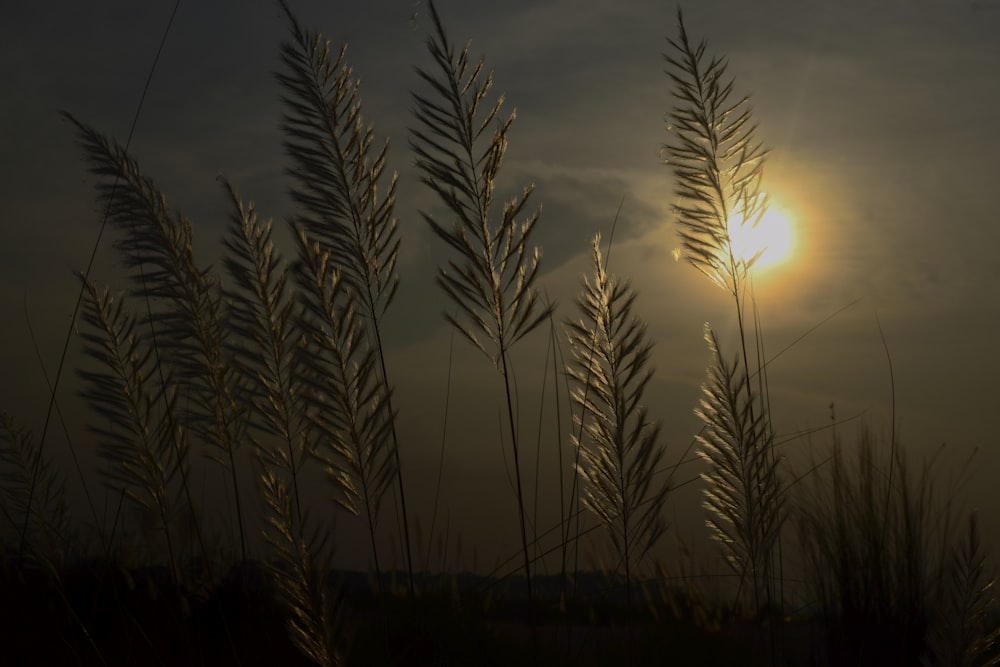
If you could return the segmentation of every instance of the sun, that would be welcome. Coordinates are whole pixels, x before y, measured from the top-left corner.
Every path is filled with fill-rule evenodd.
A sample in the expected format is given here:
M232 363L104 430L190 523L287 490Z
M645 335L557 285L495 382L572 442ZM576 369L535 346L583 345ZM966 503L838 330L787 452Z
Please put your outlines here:
M747 263L757 256L752 269L757 273L777 267L791 259L795 249L795 235L791 217L772 201L768 208L755 225L744 224L742 216L738 214L731 217L728 226L728 230L736 257Z

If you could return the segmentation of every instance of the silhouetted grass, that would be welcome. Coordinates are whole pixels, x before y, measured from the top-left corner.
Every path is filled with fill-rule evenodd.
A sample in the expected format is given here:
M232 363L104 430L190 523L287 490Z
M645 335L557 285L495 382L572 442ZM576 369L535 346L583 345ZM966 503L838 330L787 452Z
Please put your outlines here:
M630 286L609 275L603 262L599 234L593 241L593 280L585 279L582 292L577 301L582 319L567 322L573 361L568 371L573 387L571 397L579 409L577 424L583 438L573 438L581 456L577 472L583 481L583 503L605 525L625 578L627 607L632 607L632 585L640 564L666 529L662 513L669 489L665 479L653 479L665 450L659 441L660 425L650 420L643 398L644 391L653 374L649 361L652 345L646 341L645 324L631 311L637 294Z
M733 101L724 61L690 40L681 20L666 61L675 99L666 154L675 174L684 257L733 296L742 350L730 360L707 328L711 360L697 413L705 425L694 441L708 470L691 482L703 484L708 527L730 571L709 573L684 554L652 571L645 559L666 530L664 513L673 476L663 477L660 425L645 401L652 348L630 284L610 274L596 237L591 268L563 338L549 331L553 379L571 385L555 415L573 414L572 458L573 500L554 526L539 526L521 479L531 473L519 429L511 349L547 320L555 323L555 305L539 296L540 250L531 243L540 216L531 210L531 184L500 205L495 190L513 125L484 63L455 48L431 2L430 66L418 68L411 142L421 180L444 207L420 214L454 255L437 272L453 330L485 355L504 381L506 418L495 439L511 443L521 551L488 575L413 571L395 404L383 345L384 317L400 285L394 175L387 175L386 149L362 117L360 88L343 48L334 51L320 34L304 30L283 2L291 38L281 46L285 137L296 213L289 217L290 252L277 247L273 226L223 180L230 216L224 239L223 275L194 261L193 223L177 211L124 147L70 116L93 173L131 283L127 296L83 278L80 329L86 362L79 370L110 503L101 525L71 526L61 473L30 433L5 413L0 421L0 660L6 664L397 665L819 664L980 665L1000 662L993 584L975 515L964 514L955 490L936 487L933 458L915 476L894 434L886 444L862 430L853 460L835 438L829 455L796 479L774 450L760 321L745 325L754 262L736 257L727 226L734 213L753 225L767 207L759 192L764 156L746 97ZM373 573L338 572L332 567L340 538L326 508L306 491L309 475L327 480L322 492L367 528ZM189 482L205 455L222 465L202 472L232 496L237 545L201 514ZM601 574L569 567L569 544L592 532L606 539L614 559ZM396 491L401 519L393 538L404 548L406 572L390 569L379 547L385 498ZM785 599L784 561L800 562L802 599ZM788 516L799 538L795 556L780 548ZM559 551L560 575L539 576L538 561ZM585 510L598 518L594 526L580 521ZM262 499L258 517L245 498ZM266 547L254 554L252 530ZM563 365L560 339L571 345Z

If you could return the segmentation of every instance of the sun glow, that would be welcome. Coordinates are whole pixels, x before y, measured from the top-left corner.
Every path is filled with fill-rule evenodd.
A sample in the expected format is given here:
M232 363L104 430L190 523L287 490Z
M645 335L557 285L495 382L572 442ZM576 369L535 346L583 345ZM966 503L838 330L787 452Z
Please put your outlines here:
M795 237L791 218L782 210L772 205L764 213L756 225L744 224L742 216L737 214L730 218L728 228L735 255L747 263L757 256L753 266L755 273L773 268L784 263L790 259L795 249Z

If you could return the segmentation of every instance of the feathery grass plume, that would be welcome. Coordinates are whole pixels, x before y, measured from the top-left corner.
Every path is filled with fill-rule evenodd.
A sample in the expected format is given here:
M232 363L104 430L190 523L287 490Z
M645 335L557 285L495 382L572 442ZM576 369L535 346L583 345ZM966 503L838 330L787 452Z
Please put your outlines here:
M329 588L332 550L328 547L325 534L316 531L306 540L301 518L296 517L292 499L281 477L274 474L265 461L261 461L263 468L261 477L263 495L268 508L267 526L263 531L264 538L274 550L278 560L271 567L282 602L290 614L287 623L290 638L296 647L313 663L326 667L345 665L347 637L346 618L341 597Z
M316 406L310 411L310 418L319 435L317 454L325 464L329 480L341 491L337 503L356 516L363 514L368 527L376 573L381 590L381 572L376 541L376 530L381 503L395 476L393 445L390 433L391 416L387 393L377 374L375 351L368 343L353 292L346 285L342 275L334 266L334 257L299 229L297 236L300 260L296 272L304 305L303 328L308 332L312 364L305 378Z
M78 139L91 164L90 171L100 178L97 188L107 206L109 223L122 235L116 245L131 273L135 293L146 299L153 354L157 365L171 364L175 369L174 380L190 399L186 419L170 418L190 424L191 430L206 444L209 457L230 472L240 537L241 558L246 559L246 542L236 454L245 433L244 411L233 395L235 371L227 352L218 284L208 271L199 267L194 260L191 223L187 218L168 209L164 195L122 147L97 131L66 114L77 127ZM152 312L153 299L164 301L164 307Z
M433 2L430 6L435 31L426 44L434 62L434 70L417 69L418 75L431 92L427 94L414 94L417 126L411 130L411 141L422 182L438 195L454 222L441 224L425 211L421 213L434 232L459 255L439 270L437 282L456 307L456 316L446 311L445 318L490 360L503 375L514 464L521 537L530 607L533 600L524 497L509 364L510 347L544 321L552 313L552 306L542 305L534 285L540 265L540 251L528 243L539 218L537 211L520 220L534 187L530 185L503 205L498 216L493 206L496 180L507 146L509 132L515 114L500 118L503 95L489 102L493 79L482 60L471 62L468 45L458 53L448 39Z
M728 489L717 487L711 493L722 492L722 497L709 496L708 506L723 523L712 520L718 538L727 546L730 565L751 568L740 572L741 584L746 573L753 576L755 606L761 610L760 592L765 593L768 606L775 602L771 573L774 566L772 548L780 538L780 491L770 427L767 383L762 364L762 333L754 303L754 340L757 346L757 371L752 373L744 309L751 268L760 254L750 258L740 257L730 233L731 224L757 226L767 207L767 199L759 189L767 152L755 137L756 129L748 96L733 100L734 81L726 75L727 60L717 56L707 57L707 41L691 44L678 7L678 38L667 38L671 52L664 54L675 102L668 116L670 139L662 148L676 178L677 202L674 207L680 229L681 256L732 296L736 311L743 367L743 389L720 383L728 380L721 371L737 373L736 363L731 369L722 362L713 333L709 342L717 361L706 388L710 403L703 402L702 414L721 419L715 430L724 443L726 437L751 438L745 442L730 441L735 453L765 460L754 461L754 474L768 474L745 481L757 489L744 485ZM750 461L727 461L722 449L707 455L735 472ZM726 429L719 427L725 422L750 429L725 435ZM750 519L776 521L775 525L751 523L740 526ZM774 507L753 507L756 501L775 503ZM723 483L725 479L712 472L713 483ZM751 384L751 376L758 375L756 391ZM718 411L728 406L735 411L730 414ZM734 491L744 495L739 506ZM743 534L737 540L730 530ZM715 412L703 412L706 405Z
M283 101L287 109L284 119L285 148L293 163L291 196L300 207L295 220L333 256L334 263L343 274L346 282L364 304L366 313L377 322L392 302L399 283L396 267L399 245L398 225L393 215L397 178L394 173L386 180L385 175L388 141L373 151L375 136L372 126L366 126L361 115L360 86L345 58L346 44L335 57L323 36L302 29L284 2L282 2L292 29L292 41L282 43L281 56L286 71L278 74L278 80L286 92Z
M291 483L294 517L300 522L303 513L299 473L306 460L309 446L305 406L302 361L302 332L296 323L296 302L289 284L289 269L271 240L272 220L260 221L253 204L244 205L229 182L224 180L223 186L232 204L232 214L224 243L228 253L223 262L234 282L234 287L224 291L228 309L227 323L234 335L229 336L235 367L248 394L251 426L278 442L257 443L257 452L272 469L280 470Z
M665 530L661 512L669 489L667 484L654 482L654 472L665 451L659 441L660 425L650 420L642 400L644 391L653 374L649 364L652 345L646 339L646 325L631 312L636 295L630 285L608 275L603 265L599 234L594 237L592 252L594 268L593 283L585 277L577 304L583 319L567 322L573 358L572 365L567 369L573 385L572 398L581 411L576 419L583 437L573 436L574 444L581 453L578 473L585 482L583 502L605 525L625 574L627 601L631 609L632 580L637 566Z
M759 412L755 414L752 409L756 398L737 359L727 363L712 328L706 326L706 337L712 357L697 414L704 424L704 431L695 438L700 446L698 453L711 467L702 477L707 484L704 506L711 513L707 523L717 541L722 545L727 563L739 577L741 593L749 576L753 603L758 612L762 607L762 599L770 602L771 553L784 519L784 500L776 460L771 454L773 437Z
M418 73L440 99L415 94L417 128L412 130L412 145L423 182L437 194L455 218L454 225L443 225L426 212L421 213L436 234L461 256L439 270L438 283L461 310L459 317L446 312L444 316L500 369L508 349L547 318L553 307L541 305L534 285L541 259L539 249L528 244L539 217L537 211L519 220L535 186L531 185L503 205L498 221L492 221L496 180L507 146L509 130L516 115L497 118L505 98L499 96L490 107L484 107L492 87L492 73L484 73L484 60L470 66L468 46L456 55L432 4L436 33L427 44L439 71L436 75L420 68Z
M102 470L111 489L122 493L139 508L156 516L162 529L172 575L178 577L177 556L172 538L171 524L175 518L176 479L181 467L187 465L186 437L179 433L174 433L172 423L164 413L174 410L176 393L172 387L161 384L151 346L136 332L135 319L125 307L125 295L112 296L107 289L99 291L94 282L86 283L83 319L90 329L81 331L85 354L100 364L100 370L79 370L78 374L87 383L81 393L90 405L98 419L87 428L98 437L99 455L110 464ZM175 449L175 438L181 447Z
M752 393L750 385L751 368L744 311L749 272L760 254L748 259L740 256L729 230L732 224L755 227L767 209L767 199L759 189L767 152L755 138L756 128L748 96L732 101L733 80L727 77L725 58L706 56L707 42L702 40L694 47L684 27L682 12L678 7L678 38L667 40L672 51L664 55L668 65L666 72L673 84L674 105L668 115L670 141L663 146L666 162L672 166L676 182L677 203L673 206L680 228L681 256L732 296L736 310L748 394ZM750 416L761 410L768 417L766 378L761 367L758 375L757 406L750 404ZM757 357L761 357L761 328L754 326Z
M282 43L281 56L284 69L277 77L285 93L283 100L287 111L284 117L285 148L293 163L291 197L300 206L294 220L332 256L333 262L362 308L366 332L377 354L379 381L383 384L392 416L392 390L385 359L381 322L400 285L396 267L400 242L394 210L397 175L386 176L388 141L376 148L374 128L365 124L361 113L360 84L346 60L346 43L335 57L325 37L303 30L285 1L282 5L291 28L292 40ZM414 592L412 559L405 491L395 420L390 425L411 596Z
M980 541L977 513L971 512L968 516L967 531L953 548L943 574L943 600L932 640L937 664L944 666L965 667L1000 664L1000 654L997 650L1000 639L1000 627L991 627L996 617L996 601L993 595L995 577L988 575L985 554Z
M730 221L739 216L740 224L755 226L767 207L759 188L766 152L755 138L756 125L753 121L748 97L732 100L733 81L726 76L726 61L720 57L706 57L706 40L701 40L696 47L690 42L678 8L679 35L677 39L667 38L672 51L664 56L668 65L667 73L674 85L673 94L676 101L668 116L671 139L663 148L677 180L677 202L675 209L681 229L682 255L696 268L739 300L746 276L756 258L742 259L735 250L729 230Z
M73 546L69 515L65 497L65 481L58 473L48 456L35 463L39 452L31 431L17 424L12 416L3 411L0 415L0 537L0 544L14 544L24 524L32 527L26 539L31 553L53 564L56 569L69 554ZM34 499L29 506L33 478L35 478ZM27 523L24 516L30 512L32 521Z

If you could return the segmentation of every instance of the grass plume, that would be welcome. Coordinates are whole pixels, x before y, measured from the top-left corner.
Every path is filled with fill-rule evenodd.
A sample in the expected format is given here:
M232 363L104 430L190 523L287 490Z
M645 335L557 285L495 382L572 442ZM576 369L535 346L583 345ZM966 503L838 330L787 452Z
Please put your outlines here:
M294 219L330 256L361 310L363 327L377 358L378 378L387 401L390 433L410 591L414 595L412 551L402 465L392 399L392 388L384 352L382 319L397 293L399 279L396 268L400 243L397 220L394 216L396 175L386 175L388 142L376 147L374 129L363 120L359 83L346 59L346 43L335 56L324 36L303 29L285 2L281 3L291 28L291 39L281 45L283 68L277 77L283 89L285 148L292 161L292 198L300 208Z
M631 288L606 272L600 250L600 235L596 235L592 244L593 281L584 278L582 294L576 300L582 319L567 322L573 359L569 372L573 387L572 398L580 411L577 421L582 437L573 436L581 457L577 472L585 482L583 503L605 524L625 576L627 603L631 608L632 583L638 565L666 529L661 514L670 487L654 481L654 473L665 452L659 441L660 425L649 418L647 408L642 403L644 391L653 374L649 364L652 345L646 340L644 323L631 312L637 294Z
M0 416L0 537L21 540L26 559L0 544L0 586L10 603L0 610L7 662L19 662L9 646L26 647L35 662L131 664L152 655L165 664L202 662L351 664L519 664L690 664L997 664L995 587L974 515L955 540L951 493L942 501L932 484L933 460L917 476L908 470L894 431L884 452L870 434L861 433L856 460L836 446L829 460L796 479L783 476L770 420L765 351L753 285L754 258L738 257L730 234L734 224L755 225L768 205L760 190L764 158L747 98L737 98L725 62L680 28L665 57L675 96L665 153L675 175L681 255L733 298L742 350L724 354L714 330L705 329L711 358L697 411L703 429L674 466L667 465L652 394L652 350L631 283L610 274L599 236L591 243L590 266L565 327L573 356L563 360L552 302L538 294L541 253L534 244L539 218L532 184L503 200L504 162L514 122L485 62L450 41L432 3L427 65L416 72L410 145L418 174L434 200L420 214L448 253L436 269L453 340L464 337L502 378L507 410L475 435L496 438L517 506L521 542L482 579L475 550L464 573L463 536L453 507L435 533L447 432L443 433L427 550L437 540L441 573L426 572L420 597L415 594L394 391L383 345L399 286L400 237L389 149L362 112L361 86L343 49L301 26L282 0L289 31L279 51L283 138L289 170L291 244L284 253L273 224L223 179L227 223L219 272L194 261L192 222L176 211L123 147L70 117L96 178L133 290L126 298L85 278L80 283L84 361L80 373L103 478L120 504L141 520L100 541L100 559L67 565L61 555L81 545L70 530L67 487L29 431ZM270 579L243 561L230 578L212 576L213 560L235 546L233 533L217 553L189 558L185 520L200 521L187 480L190 469L219 471L189 453L204 446L231 477L244 556L242 484L251 465L262 506L257 518ZM710 534L736 577L688 570L694 559L683 544L681 566L656 573L663 603L636 604L655 545L663 546L665 500L688 483L700 485ZM525 448L512 355L547 318L550 329L538 404L537 449ZM787 513L800 531L803 581L786 578L780 542ZM581 538L593 533L616 557L601 574L579 569ZM411 599L395 596L395 567L387 567L384 538L405 543ZM364 522L368 534L356 545L336 543L341 509ZM369 541L374 573L345 572L338 589L332 567L363 559ZM573 416L575 460L563 457L563 400ZM541 447L550 438L559 445L558 480L548 477ZM705 474L672 483L694 447ZM806 593L804 606L784 615L785 581ZM547 525L545 494L559 486L559 517ZM309 493L321 490L339 504L320 515ZM741 582L735 606L714 594L737 578ZM385 510L396 510L400 528L384 535ZM450 355L443 424L448 429L452 376ZM539 576L557 554L561 578ZM427 352L420 340L399 358ZM768 617L746 623L749 606ZM426 413L426 395L409 407ZM549 389L549 373L568 385ZM126 559L135 545L146 561ZM463 495L460 502L499 501Z
M540 265L540 250L528 244L540 216L537 211L521 219L534 187L529 186L502 206L498 216L493 206L496 182L506 149L514 114L502 117L503 95L490 100L493 78L483 59L471 61L468 45L458 52L449 40L433 2L429 4L435 31L426 43L435 67L431 70L418 68L417 73L431 93L415 94L417 126L411 130L411 143L422 182L436 194L453 222L444 224L425 211L422 215L434 232L458 257L439 269L437 282L456 308L456 315L445 312L446 319L468 340L488 357L502 374L507 400L507 411L513 457L523 560L530 607L534 609L519 442L511 384L510 349L517 341L540 325L551 313L551 306L542 306L534 284Z
M126 309L124 296L113 297L107 290L99 291L94 283L88 283L82 318L90 329L81 334L86 344L85 353L100 364L100 370L78 372L86 383L82 394L100 420L89 428L97 435L100 455L109 463L104 470L109 486L129 499L138 507L156 516L163 533L172 576L178 577L178 555L172 540L171 527L175 514L178 474L187 463L187 442L183 433L174 432L173 422L165 415L175 410L176 390L160 383L159 373L149 343L138 335L133 315Z
M4 536L3 544L14 544L22 526L31 526L26 542L31 553L50 560L58 566L71 550L73 544L68 509L65 496L65 481L59 474L49 457L39 458L41 454L31 432L18 424L12 416L6 413L0 413L0 535ZM29 504L33 484L34 488L34 500ZM26 519L27 513L31 514L31 522Z
M303 334L296 322L296 301L293 294L289 268L272 241L272 221L260 221L253 205L245 205L227 180L223 185L233 207L225 243L228 252L223 262L235 285L225 292L229 315L227 319L233 335L229 337L236 369L241 377L240 384L247 392L246 400L251 407L249 421L262 435L276 439L278 443L257 443L258 454L274 469L280 470L290 482L295 518L301 522L303 511L299 476L309 450L308 428L302 362Z
M704 39L695 46L689 38L678 8L678 38L668 38L670 50L665 57L675 103L669 114L671 140L663 148L677 181L677 202L675 206L684 259L739 300L747 273L756 258L742 259L736 251L729 230L731 220L738 215L742 225L756 225L767 206L759 191L766 152L755 137L756 125L753 120L748 96L732 100L734 81L726 76L726 59L706 56L707 44Z
M97 188L107 207L109 223L122 235L116 244L131 275L135 293L145 299L153 354L157 367L171 365L174 371L172 379L192 399L182 421L175 413L171 419L186 423L205 445L207 455L229 473L235 505L241 557L247 558L245 528L238 474L237 452L245 436L245 412L232 393L236 384L234 365L229 357L222 317L221 297L217 282L209 271L198 266L194 259L192 223L186 217L169 209L164 195L120 145L67 114L76 127L79 141L91 165L91 171L100 179ZM163 308L152 311L153 301L165 303Z
M390 432L392 417L384 385L378 380L375 351L369 344L362 324L353 291L347 288L341 273L334 268L332 255L299 229L298 238L300 253L297 276L300 283L305 311L303 323L308 335L312 366L306 377L314 407L310 411L311 420L318 433L317 454L323 459L329 479L339 490L338 504L354 515L363 515L367 523L377 577L381 588L381 568L377 549L376 531L381 503L395 476L395 459Z
M756 399L737 360L726 361L714 332L706 326L706 337L712 357L697 414L706 427L696 438L700 446L698 453L711 467L701 476L706 483L704 506L711 512L707 523L717 541L722 545L726 561L739 578L741 592L749 576L754 607L759 610L770 586L770 557L783 521L783 496L775 458L771 456L772 436L760 413L752 411Z
M734 81L726 74L727 61L719 56L708 57L706 40L693 44L688 35L678 7L678 36L667 40L670 50L664 55L675 101L668 115L670 140L662 147L675 178L677 201L674 206L681 243L679 255L731 295L736 312L743 371L740 376L743 387L732 385L739 366L724 361L713 331L706 334L713 360L699 414L708 429L703 437L701 455L710 462L706 506L714 516L708 522L725 549L726 559L739 573L741 588L748 573L752 577L754 605L761 610L763 592L769 607L775 600L772 589L772 548L780 539L781 495L770 427L769 394L762 361L762 333L752 292L756 370L752 369L745 310L752 266L760 255L742 258L731 235L731 224L757 226L767 207L766 197L759 191L767 152L756 138L756 127L748 97L733 98ZM752 387L751 376L758 375L757 388Z
M944 568L942 585L944 598L932 642L938 664L965 667L1000 664L1000 627L996 626L996 601L993 594L996 579L989 571L980 537L977 512L968 514L966 529L954 546Z
M331 589L329 580L331 550L322 532L314 532L310 539L306 539L302 528L296 528L301 522L295 515L292 498L282 480L265 465L262 474L262 491L269 513L264 535L278 559L272 566L281 599L289 615L287 621L289 636L304 656L320 667L339 667L345 664L347 636L341 598Z

